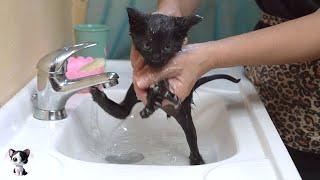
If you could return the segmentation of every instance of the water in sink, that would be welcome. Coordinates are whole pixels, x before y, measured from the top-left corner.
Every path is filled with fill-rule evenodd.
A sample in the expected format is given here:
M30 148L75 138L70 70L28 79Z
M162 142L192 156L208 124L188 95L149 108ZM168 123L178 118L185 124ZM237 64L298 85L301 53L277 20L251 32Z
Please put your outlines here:
M105 150L99 151L100 147L96 147L100 145L92 146L97 148L91 149L90 153L93 158L102 162L105 160L110 163L127 164L139 164L150 165L154 164L161 165L188 165L189 148L184 134L182 130L180 130L180 126L176 127L176 131L160 131L155 128L157 127L144 129L143 131L132 128L137 122L146 121L151 121L148 119L143 119L138 115L132 115L127 120L119 122L118 126L114 128L110 134L106 139L105 144ZM210 161L216 161L215 153L211 153L211 157L208 153L214 151L213 147L207 146L199 146L200 150L204 158ZM168 119L164 116L160 117L156 116L152 116L152 121L170 121L169 123L176 124L175 119L171 118ZM94 133L101 134L96 128ZM96 119L94 118L90 121L96 121ZM96 115L92 116L96 117Z
M183 165L188 164L188 160L189 150L184 133L179 130L175 132L159 132L159 130L153 128L142 131L136 130L130 128L130 124L136 121L145 121L139 117L131 117L126 121L125 121L118 127L113 131L110 137L110 140L107 144L105 153L107 157L119 157L119 163L122 164L126 161L129 163L125 164L132 164L130 162L138 164L147 164L151 165L155 163L159 165ZM175 119L169 119L157 117L153 117L155 121L173 121L175 124ZM209 147L201 147L202 153L207 152ZM208 159L215 160L217 157L211 156L206 158ZM116 163L115 159L111 162Z
M165 113L159 110L147 119L140 118L139 113L143 106L142 104L137 104L133 109L131 116L124 120L119 120L112 117L107 114L88 98L84 98L82 105L77 108L71 117L56 145L57 149L62 153L73 158L85 161L104 163L133 164L152 165L189 165L189 148L183 131L174 118L167 118ZM232 134L229 129L227 112L224 105L218 96L205 97L200 93L195 99L197 105L193 110L194 123L198 132L198 143L200 152L207 164L222 160L235 154L236 150ZM199 98L201 98L201 104L198 104ZM210 98L210 101L205 99Z

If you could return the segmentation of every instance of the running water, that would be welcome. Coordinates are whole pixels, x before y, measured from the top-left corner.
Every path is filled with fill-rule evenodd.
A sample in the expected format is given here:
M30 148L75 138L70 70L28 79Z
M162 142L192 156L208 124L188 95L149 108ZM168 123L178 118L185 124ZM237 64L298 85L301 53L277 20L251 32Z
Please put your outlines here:
M141 124L141 122L139 123L136 121L148 121L148 119L142 119L138 116L133 115L122 123L118 125L118 127L113 130L110 136L110 143L108 143L106 151L106 161L110 163L125 164L143 164L174 165L187 165L189 160L188 161L189 152L185 137L183 132L179 133L173 133L161 132L161 130L151 129L144 129L142 130L140 126L139 129L134 129L133 123ZM161 119L157 119L160 121L168 121Z

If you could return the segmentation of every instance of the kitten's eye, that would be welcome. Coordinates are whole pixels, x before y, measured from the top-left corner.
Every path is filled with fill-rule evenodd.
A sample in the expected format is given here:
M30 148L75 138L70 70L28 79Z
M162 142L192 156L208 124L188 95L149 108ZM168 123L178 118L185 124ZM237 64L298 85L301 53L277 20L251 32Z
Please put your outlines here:
M17 158L13 158L13 161L16 162L17 160Z
M143 48L148 51L152 50L151 49L150 43L144 43Z
M165 45L167 46L163 46L165 47L163 48L165 52L169 52L171 49L172 48L168 45Z

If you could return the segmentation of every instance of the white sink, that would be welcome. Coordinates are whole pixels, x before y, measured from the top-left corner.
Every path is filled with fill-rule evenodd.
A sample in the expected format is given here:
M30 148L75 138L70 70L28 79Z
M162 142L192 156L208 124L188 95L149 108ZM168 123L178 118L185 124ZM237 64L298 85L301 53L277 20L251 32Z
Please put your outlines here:
M64 128L55 145L58 151L67 156L84 161L107 163L105 159L106 155L115 155L141 152L145 159L135 164L152 165L188 165L189 148L183 131L174 118L167 119L166 114L160 110L155 113L148 119L141 119L138 112L143 108L143 104L138 104L134 108L131 116L124 121L116 119L107 114L92 101L91 96L83 96L81 103L84 106L78 106L70 115L70 119ZM199 91L195 98L194 117L198 135L198 142L201 153L207 164L210 163L221 161L234 156L239 149L236 143L234 130L231 126L237 115L228 107L232 103L231 96L236 98L239 94L231 93L211 93L203 91ZM121 99L125 96L126 90L108 90L108 96L117 99ZM235 130L246 132L250 127L246 122ZM259 143L257 139L253 139L257 144ZM76 146L70 146L70 144L76 144Z
M37 179L58 179L77 178L110 179L202 179L287 179L292 180L301 179L272 122L257 95L253 87L241 73L241 68L216 69L209 73L226 73L242 79L239 84L234 84L225 80L217 80L206 84L199 88L194 95L193 119L197 130L199 148L206 164L198 166L189 166L189 148L182 130L174 118L167 119L165 113L159 110L147 119L140 119L139 112L144 105L137 104L129 117L125 120L116 119L107 114L94 103L89 94L77 94L70 99L67 105L68 119L52 122L35 120L32 116L32 109L30 98L35 86L34 79L0 110L0 157L5 155L10 148L19 149L30 148L32 155L25 167L29 174L24 178ZM106 90L107 95L118 102L122 100L130 84L131 72L129 63L124 61L108 61L107 67L109 71L117 72L120 76L120 85ZM16 178L12 173L13 167L6 156L4 161L0 161L0 179Z

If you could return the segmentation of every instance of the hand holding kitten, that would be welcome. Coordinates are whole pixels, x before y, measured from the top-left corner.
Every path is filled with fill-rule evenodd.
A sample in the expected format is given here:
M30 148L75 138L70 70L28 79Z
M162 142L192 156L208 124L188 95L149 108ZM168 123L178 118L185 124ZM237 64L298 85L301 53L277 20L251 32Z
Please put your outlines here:
M171 59L167 65L160 69L154 69L148 66L144 66L143 60L141 56L131 52L131 57L136 59L131 59L134 70L134 80L135 90L137 94L137 97L145 103L146 101L147 89L150 85L154 84L163 79L167 79L170 85L170 91L178 96L180 100L184 100L190 93L196 81L206 72L207 68L205 62L206 58L203 52L207 47L203 44L188 44L190 45L185 45L179 53Z

